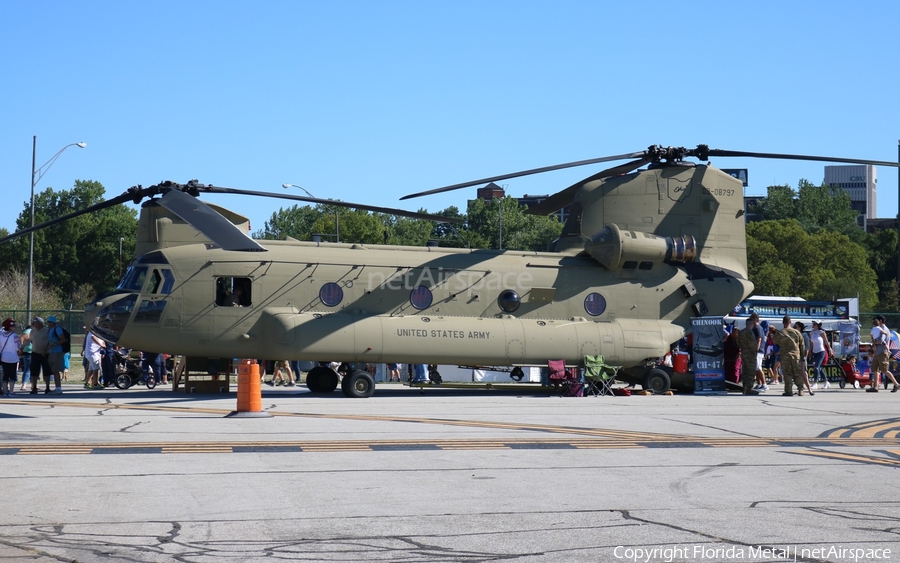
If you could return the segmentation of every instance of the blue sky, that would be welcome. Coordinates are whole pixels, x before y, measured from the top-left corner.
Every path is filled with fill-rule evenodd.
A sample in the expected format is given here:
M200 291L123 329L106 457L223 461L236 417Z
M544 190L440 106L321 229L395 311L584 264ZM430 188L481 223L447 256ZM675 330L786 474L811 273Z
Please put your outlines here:
M193 179L221 186L282 192L281 183L298 183L318 197L435 211L453 204L464 209L475 188L399 203L401 195L506 172L641 150L652 144L691 146L701 143L723 149L897 160L900 129L898 70L900 2L761 2L451 1L98 1L0 2L0 41L3 49L0 148L0 226L11 230L29 195L32 137L36 134L38 166L68 143L87 141L87 149L68 148L35 188L69 188L77 178L100 181L112 197L133 185ZM750 169L749 194L764 194L767 185L823 180L823 163L714 158L717 167ZM605 167L596 165L502 182L510 195L552 193ZM276 200L238 196L204 197L248 216L255 231L282 205ZM897 170L879 166L878 217L897 215Z

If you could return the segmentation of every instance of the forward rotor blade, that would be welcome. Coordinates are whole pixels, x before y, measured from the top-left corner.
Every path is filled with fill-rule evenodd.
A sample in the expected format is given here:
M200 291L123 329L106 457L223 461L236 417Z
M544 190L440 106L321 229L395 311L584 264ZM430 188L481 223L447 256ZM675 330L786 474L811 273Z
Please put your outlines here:
M449 217L390 208L326 199L268 192L264 192L213 186L199 187L200 191L212 193L225 193L266 197L299 201L328 205L333 205L348 208L360 209L368 211L445 223L457 223L462 222L466 219Z
M23 235L49 227L79 216L133 200L134 196L134 192L128 191L116 197L60 217L26 228L4 237L0 239L0 243L17 238Z
M600 163L611 161L642 157L647 154L647 151L639 151L641 152L630 153L572 162L543 167L486 178L452 185L427 191L410 194L399 199L403 200L450 191L454 190L508 179L568 168Z
M227 219L196 198L176 189L172 189L156 201L161 205L191 225L224 250L245 251L266 251L266 249L253 240Z
M587 183L604 178L626 174L650 162L652 159L645 157L633 161L604 170L578 182L554 194L533 206L528 208L526 213L536 215L549 215L563 208L572 203L577 192Z
M900 167L900 162L894 161L879 161L838 157L769 153L738 151L734 151L718 149L709 149L708 156L735 157L744 157L776 159L830 162L840 163L861 164L883 166Z

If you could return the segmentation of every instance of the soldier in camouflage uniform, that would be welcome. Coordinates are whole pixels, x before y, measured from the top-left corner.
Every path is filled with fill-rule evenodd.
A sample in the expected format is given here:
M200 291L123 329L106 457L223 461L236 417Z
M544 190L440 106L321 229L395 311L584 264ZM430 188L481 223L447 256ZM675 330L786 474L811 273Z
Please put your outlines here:
M799 397L803 395L803 377L800 362L801 357L805 357L806 351L802 334L791 326L791 319L786 315L783 319L784 328L777 331L773 327L769 328L772 333L774 343L779 346L785 390L783 396L793 396L792 386L796 382Z
M738 335L738 341L741 351L741 379L744 395L759 394L753 387L758 363L758 353L762 337L762 331L758 327L759 318L757 313L753 312L747 320L745 329L741 330Z

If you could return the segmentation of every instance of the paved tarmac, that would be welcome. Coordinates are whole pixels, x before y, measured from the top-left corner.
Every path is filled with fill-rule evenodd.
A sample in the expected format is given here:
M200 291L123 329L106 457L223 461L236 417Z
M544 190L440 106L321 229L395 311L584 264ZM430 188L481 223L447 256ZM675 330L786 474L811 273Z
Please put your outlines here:
M236 406L236 395L187 395L159 389L85 391L70 385L63 395L20 395L0 400L0 456L1 462L0 561L80 562L419 561L475 562L754 561L861 562L900 561L900 506L895 483L900 476L900 393L831 388L809 397L784 397L780 386L761 396L702 396L562 397L506 391L417 390L383 383L371 399L347 399L339 391L326 397L308 394L304 388L263 390L263 407L272 418L225 418Z

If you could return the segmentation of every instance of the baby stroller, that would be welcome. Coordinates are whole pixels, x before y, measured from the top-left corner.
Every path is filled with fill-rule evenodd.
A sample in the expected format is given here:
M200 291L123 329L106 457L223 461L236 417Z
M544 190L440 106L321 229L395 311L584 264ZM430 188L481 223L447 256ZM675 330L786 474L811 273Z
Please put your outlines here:
M143 383L150 389L156 388L156 379L153 373L144 374L141 368L140 362L129 358L128 351L122 350L118 350L114 356L114 360L116 373L114 381L115 386L120 389L127 389L136 384Z

